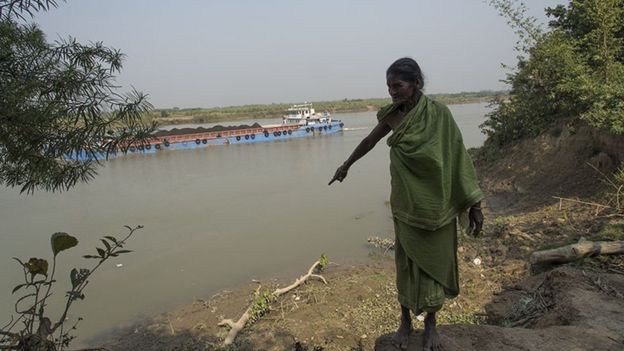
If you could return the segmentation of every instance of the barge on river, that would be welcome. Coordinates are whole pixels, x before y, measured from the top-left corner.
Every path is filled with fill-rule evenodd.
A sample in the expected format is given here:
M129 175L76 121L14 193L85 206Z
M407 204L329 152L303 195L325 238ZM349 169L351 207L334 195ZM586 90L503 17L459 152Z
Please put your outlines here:
M200 127L165 130L159 130L155 132L153 137L140 145L128 147L128 154L150 154L169 150L203 148L216 145L244 144L316 136L336 133L342 131L344 124L339 120L332 119L329 112L317 113L309 102L301 105L294 105L288 109L280 124L264 125L257 123L252 125L224 126L219 125L209 128ZM123 156L123 153L109 153L108 158ZM103 152L100 156L104 158Z

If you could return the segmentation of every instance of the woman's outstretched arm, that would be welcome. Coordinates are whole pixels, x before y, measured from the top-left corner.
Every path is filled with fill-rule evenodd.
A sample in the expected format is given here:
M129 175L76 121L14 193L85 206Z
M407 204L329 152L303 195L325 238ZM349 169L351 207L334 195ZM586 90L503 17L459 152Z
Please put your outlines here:
M346 161L336 170L335 174L328 184L330 185L337 180L341 182L346 178L349 167L359 159L365 155L374 148L378 141L388 134L391 130L390 126L386 123L382 121L360 142Z

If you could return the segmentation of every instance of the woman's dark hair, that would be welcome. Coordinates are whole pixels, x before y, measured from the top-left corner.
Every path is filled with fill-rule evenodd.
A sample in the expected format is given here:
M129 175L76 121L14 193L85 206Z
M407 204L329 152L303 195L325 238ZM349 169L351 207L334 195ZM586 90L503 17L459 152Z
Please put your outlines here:
M422 72L419 66L415 60L409 57L405 57L397 60L389 66L386 72L386 76L392 74L396 76L401 80L408 82L416 82L419 90L424 88L424 80Z

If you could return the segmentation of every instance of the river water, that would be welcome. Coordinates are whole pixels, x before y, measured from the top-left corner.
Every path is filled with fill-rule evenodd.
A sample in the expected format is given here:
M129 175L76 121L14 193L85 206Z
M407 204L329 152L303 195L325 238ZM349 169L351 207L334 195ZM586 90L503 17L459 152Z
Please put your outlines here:
M376 120L374 112L335 115L345 123L345 131L327 136L243 145L218 146L194 150L180 150L149 155L132 155L107 161L93 182L79 185L65 193L37 193L25 196L15 189L0 188L0 327L9 321L15 299L10 290L24 279L20 268L11 256L27 260L31 257L51 258L49 239L52 233L62 231L76 236L80 242L78 246L58 255L58 285L51 305L59 306L65 291L69 290L69 272L73 267L89 269L94 261L82 259L81 255L92 254L101 236L126 234L125 225L145 225L128 243L127 248L135 251L106 264L94 276L85 291L86 299L75 303L70 318L84 317L78 328L80 336L72 346L88 345L97 335L180 304L192 302L193 297L207 297L221 290L239 286L253 279L298 276L324 252L333 261L344 264L366 261L369 251L365 243L368 236L389 236L392 232L392 222L388 206L389 194L388 148L384 141L352 167L345 182L326 186L337 166L345 160L356 145L374 126ZM462 132L467 147L480 146L484 139L477 126L485 120L486 104L449 105ZM278 122L267 120L261 124Z

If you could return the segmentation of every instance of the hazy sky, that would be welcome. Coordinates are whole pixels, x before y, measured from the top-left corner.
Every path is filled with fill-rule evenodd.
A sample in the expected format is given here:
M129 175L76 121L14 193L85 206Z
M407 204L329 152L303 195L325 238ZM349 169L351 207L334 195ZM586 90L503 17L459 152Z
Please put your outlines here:
M500 81L506 74L500 63L514 64L516 53L512 50L517 38L497 11L481 0L203 0L162 1L158 0L68 0L57 8L35 17L51 41L71 35L84 42L103 41L105 45L120 49L127 55L118 83L127 89L131 86L149 94L154 107L208 107L259 103L312 101L386 96L385 70L397 57L410 56L418 61L425 75L426 93L471 91L506 88ZM534 16L547 23L542 9L567 1L544 0L524 0Z

